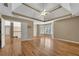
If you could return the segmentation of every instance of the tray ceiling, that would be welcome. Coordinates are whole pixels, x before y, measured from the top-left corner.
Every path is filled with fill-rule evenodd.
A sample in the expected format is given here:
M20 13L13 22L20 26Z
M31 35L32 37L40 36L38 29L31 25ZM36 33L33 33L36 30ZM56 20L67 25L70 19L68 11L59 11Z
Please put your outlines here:
M77 8L76 9L76 5L78 7L79 6L79 4L77 4L71 3L73 4L66 3L60 4L62 3L16 3L8 4L11 6L7 7L4 7L2 2L1 4L0 2L0 13L3 14L8 15L8 14L12 16L17 15L23 17L25 17L40 21L48 21L53 20L57 18L62 17L64 16L73 14L73 16L75 12L75 16L78 11L79 13L79 10L75 10L78 9L79 9L79 8ZM4 14L2 10L4 10L5 13ZM75 8L75 9L74 10L74 8ZM10 11L10 12L9 13L9 11ZM42 15L41 16L41 14L42 14ZM78 15L77 14L77 16L78 16Z

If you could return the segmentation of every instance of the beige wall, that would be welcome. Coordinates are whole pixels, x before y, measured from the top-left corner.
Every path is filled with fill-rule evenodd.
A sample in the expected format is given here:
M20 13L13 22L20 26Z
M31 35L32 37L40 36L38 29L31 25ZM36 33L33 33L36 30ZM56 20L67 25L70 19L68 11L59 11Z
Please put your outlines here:
M26 22L22 22L21 25L21 36L22 40L31 40L33 36L33 23L34 22L30 21L27 20Z
M65 39L66 40L79 41L79 17L75 17L71 18L60 20L54 22L54 37L57 38Z
M34 22L30 21L25 22L28 24L28 36L33 37L33 23Z
M37 23L37 36L41 35L40 34L39 30L40 31L39 29L39 25Z

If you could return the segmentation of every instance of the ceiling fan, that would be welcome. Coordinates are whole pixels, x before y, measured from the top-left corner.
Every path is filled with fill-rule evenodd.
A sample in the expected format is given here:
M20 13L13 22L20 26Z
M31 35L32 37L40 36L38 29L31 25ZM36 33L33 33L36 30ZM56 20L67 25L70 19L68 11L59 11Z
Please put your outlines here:
M50 12L51 14L53 10L54 11L62 7L62 5L61 7L60 5L55 8L55 9L48 11L45 9L40 13L42 15L40 16L45 16L49 14Z
M48 13L45 9L41 12L41 16L44 16L48 14Z

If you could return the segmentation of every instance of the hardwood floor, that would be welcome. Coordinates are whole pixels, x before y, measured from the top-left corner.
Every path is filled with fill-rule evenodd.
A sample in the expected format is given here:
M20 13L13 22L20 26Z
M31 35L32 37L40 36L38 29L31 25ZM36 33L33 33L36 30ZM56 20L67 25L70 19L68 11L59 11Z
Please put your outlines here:
M8 56L17 55L15 56L20 55L21 55L21 41L19 39L15 38L16 39L12 39L8 37L7 36L6 41L5 45L6 43L5 47L0 49L0 56Z
M41 39L37 38L35 38L31 41L26 41L22 42L23 54L26 55L33 55L42 56L46 56L53 55L53 44L51 40L52 39L42 37Z
M64 56L62 55L69 56L75 55L73 56L77 55L78 57L79 53L79 44L68 42L62 41L64 40L55 39L51 39L47 37L34 37L32 40L28 41L21 41L21 40L16 38L12 39L10 38L6 38L6 46L4 48L0 49L0 55L3 56L57 56L61 55Z
M79 56L79 42L75 43L76 42L66 41L65 41L61 39L54 39L54 46L53 44L54 48L54 52L56 52L53 54L58 55L62 55L65 56L63 55L68 56Z

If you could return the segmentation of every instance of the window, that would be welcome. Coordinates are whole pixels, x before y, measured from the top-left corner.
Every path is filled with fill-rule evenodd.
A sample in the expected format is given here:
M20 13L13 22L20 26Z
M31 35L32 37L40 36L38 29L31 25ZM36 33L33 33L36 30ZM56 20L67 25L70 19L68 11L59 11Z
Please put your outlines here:
M39 28L40 30L40 34L51 34L51 24L44 24L39 26L41 27Z

